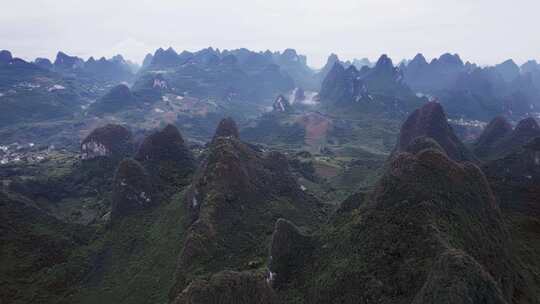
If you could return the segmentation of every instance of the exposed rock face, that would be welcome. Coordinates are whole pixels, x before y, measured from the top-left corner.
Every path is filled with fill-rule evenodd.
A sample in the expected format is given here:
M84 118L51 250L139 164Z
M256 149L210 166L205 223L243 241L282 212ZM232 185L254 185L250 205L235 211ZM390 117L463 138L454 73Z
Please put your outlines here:
M412 304L429 304L433 303L452 304L472 304L479 303L502 304L510 303L504 297L492 276L473 258L462 251L458 250L449 250L442 254L434 264L426 282L413 301Z
M84 66L84 62L81 58L74 56L70 56L62 52L58 52L54 63L54 67L59 70L63 70L66 71L78 69L83 67Z
M413 154L402 153L396 157L367 200L352 212L339 214L315 243L324 244L316 248L302 273L295 276L290 284L297 290L308 290L303 295L307 303L412 303L469 303L467 296L493 303L501 303L517 301L534 302L531 290L519 274L520 268L510 252L509 236L494 197L482 171L472 163L457 163L438 151L430 149ZM295 294L288 294L286 289L281 292L286 300L289 295L294 299Z
M354 66L345 69L341 63L336 62L322 82L321 89L319 96L323 100L339 103L349 102L353 101L358 97L359 97L362 91L363 85L362 81L360 81L358 72Z
M305 92L303 88L295 88L293 93L294 99L294 103L301 102L307 99L306 98Z
M210 146L208 155L196 173L192 183L185 197L185 204L189 217L189 228L179 260L175 286L171 292L171 297L175 298L194 278L194 273L205 273L225 269L233 269L244 270L252 268L246 261L261 261L267 258L269 239L275 220L280 217L287 217L302 227L311 226L321 210L315 199L302 190L289 170L287 159L279 153L264 153L256 151L233 136L216 136Z
M449 157L456 160L473 160L474 156L470 153L457 137L448 123L446 115L441 105L435 102L429 102L411 114L402 126L397 146L396 151L406 151L408 147L415 138L420 137L429 137L436 141L444 150Z
M283 96L284 95L279 95L275 100L273 104L273 110L277 112L284 112L282 113L290 112L292 109L291 105L288 100L288 99Z
M230 137L238 139L239 138L239 134L238 129L236 123L232 118L228 117L220 121L217 128L214 136L214 140L219 137Z
M165 181L173 183L179 179L183 178L194 171L195 167L193 155L186 145L178 129L173 125L169 124L165 128L150 135L144 140L139 148L135 158L157 176L161 177Z
M146 208L153 204L153 195L151 183L149 176L140 163L132 159L123 159L120 163L116 171L113 182L112 206L111 215L111 219L114 221L124 216Z
M172 303L175 304L249 304L253 303L268 304L274 304L278 303L276 295L263 275L259 273L247 272L243 272L224 271L214 275L208 280L197 280L191 283Z
M475 148L474 152L479 156L485 156L493 147L494 143L509 135L512 131L512 126L503 116L498 116L493 119L486 127L481 135L475 144Z
M336 64L342 64L339 59L337 55L332 53L327 59L327 61L325 65L319 72L316 76L318 79L319 84L322 83L327 76L329 72L333 69Z
M118 159L120 159L129 155L133 152L134 147L132 133L123 126L110 124L95 129L81 142L81 158L84 160L88 160L103 157Z
M314 248L312 241L309 237L302 234L294 224L284 219L280 219L276 222L272 238L269 268L271 280L274 287L278 288L287 283L289 279L302 269L306 260L311 254Z

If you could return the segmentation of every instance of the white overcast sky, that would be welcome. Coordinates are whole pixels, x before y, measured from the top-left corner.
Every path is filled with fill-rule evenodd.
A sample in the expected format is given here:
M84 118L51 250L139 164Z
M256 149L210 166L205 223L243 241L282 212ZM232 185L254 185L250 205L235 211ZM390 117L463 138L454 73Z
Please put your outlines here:
M309 64L316 67L321 66L332 51L344 59L368 57L373 60L385 52L396 61L412 57L420 51L429 59L444 52L459 53L463 59L483 64L497 63L511 57L520 63L528 59L540 59L540 0L301 0L84 0L0 0L0 49L10 49L16 56L28 59L39 57L54 57L58 49L85 58L90 57L110 56L120 53L129 59L140 62L145 54L158 48L171 46L177 50L195 50L210 46L225 49L244 47L256 50L282 50L289 47L307 55Z

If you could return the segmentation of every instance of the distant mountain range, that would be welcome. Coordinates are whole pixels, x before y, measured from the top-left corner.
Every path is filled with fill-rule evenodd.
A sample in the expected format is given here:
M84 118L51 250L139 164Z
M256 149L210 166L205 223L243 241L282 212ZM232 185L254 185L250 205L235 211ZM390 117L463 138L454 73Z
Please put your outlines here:
M450 119L478 120L485 123L494 116L501 115L514 122L528 116L537 116L540 100L540 65L535 61L529 61L520 67L511 60L489 67L481 67L473 63L464 62L457 54L445 54L428 62L422 54L396 64L384 54L375 63L366 58L343 61L334 54L330 55L325 66L319 70L314 70L307 65L306 57L297 53L294 49L287 49L282 52L256 52L246 49L224 50L208 48L193 52L159 48L152 54L148 54L140 67L118 55L111 58L85 59L59 52L54 61L41 57L30 63L15 57L8 51L0 51L0 126L11 126L15 124L76 121L79 126L91 125L91 119L127 119L133 122L166 115L168 123L182 118L192 130L184 130L189 134L202 137L209 136L221 117L231 115L240 121L254 118L269 110L278 96L287 96L291 105L287 112L292 113L291 109L356 113L402 118L425 102L437 100L444 106ZM310 96L300 103L289 97L294 92L309 92ZM198 119L205 116L213 119Z

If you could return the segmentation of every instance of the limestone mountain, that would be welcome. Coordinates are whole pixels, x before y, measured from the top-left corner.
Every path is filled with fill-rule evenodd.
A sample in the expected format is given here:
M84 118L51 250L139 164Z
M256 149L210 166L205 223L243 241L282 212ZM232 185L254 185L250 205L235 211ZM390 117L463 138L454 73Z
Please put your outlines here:
M482 168L491 184L494 190L500 198L502 207L512 210L516 210L525 214L536 215L540 215L540 202L538 199L540 196L540 136L531 139L531 140L526 144L501 158L492 160L485 163Z
M178 130L174 125L169 124L161 130L155 132L146 137L141 144L136 154L135 159L142 163L154 177L158 177L164 183L170 186L178 186L188 175L194 171L195 166L194 158L191 152L187 147L185 142L182 136Z
M511 59L509 59L495 66L495 70L502 76L505 81L510 82L512 81L519 76L520 72L520 67Z
M261 268L265 259L273 224L280 217L290 218L303 228L310 228L323 211L316 199L303 191L289 170L288 163L284 156L276 152L263 153L255 150L235 137L220 133L215 136L209 148L208 155L197 171L192 183L185 196L184 203L189 215L187 235L179 258L175 286L171 292L172 300L182 296L183 290L187 291L196 284L201 284L197 278L206 277L221 270L232 269L240 271Z
M133 153L134 145L132 133L124 126L112 124L107 124L107 125L94 129L81 143L80 149L81 151L81 158L84 160L89 160L99 158L121 159Z
M358 74L358 72L355 67L350 67L346 69L338 62L336 62L326 75L321 85L321 90L319 94L321 100L328 100L337 103L345 103L353 101L362 97L362 93L366 94L366 88L360 80Z
M0 64L5 65L9 64L13 58L11 52L10 52L7 50L1 50L0 53Z
M215 140L220 137L224 137L233 138L239 139L239 134L238 129L236 123L232 118L228 117L223 119L219 122L214 135L214 140Z
M341 64L342 63L339 58L336 54L332 53L328 57L326 62L322 69L317 72L316 77L317 81L319 85L320 86L321 86L324 80L328 75L335 65L337 63Z
M467 70L467 69L460 57L456 54L445 53L438 58L434 58L429 64L422 54L417 54L411 62L406 67L404 71L404 80L413 90L426 93L433 92L444 88L448 88L454 85L459 74Z
M346 68L340 63L336 63L328 73L321 86L321 90L319 94L322 103L331 107L342 108L355 107L365 112L376 114L382 114L399 116L407 113L415 108L422 103L422 99L415 96L404 82L401 70L393 65L392 60L383 54L379 59L374 67L370 68L365 65L359 72L353 64Z
M540 137L540 127L534 118L530 117L519 121L515 128L509 132L507 124L498 128L503 128L504 132L501 131L496 137L491 135L494 130L494 128L487 127L477 143L476 144L476 148L479 153L478 155L484 158L491 159L497 159L518 151L522 150L522 147L536 137ZM492 138L490 141L486 143L485 138ZM498 124L502 124L500 121ZM492 124L489 125L493 127Z
M74 71L78 69L82 69L84 65L84 60L76 56L72 56L68 55L65 53L61 51L57 53L56 58L54 62L54 68L59 71L66 72Z
M482 157L489 153L493 148L492 146L498 141L507 136L512 132L513 127L505 118L501 116L497 116L488 124L481 135L476 142L474 151L477 156Z
M4 61L0 61L0 126L13 125L18 123L39 122L56 119L64 119L73 117L79 112L87 99L92 93L77 81L69 81L59 74L41 67L36 64L12 57L10 52L4 51L2 57Z
M535 302L531 287L524 278L518 260L514 258L510 249L511 240L492 192L481 170L471 163L458 164L439 151L427 149L416 154L402 153L394 160L373 191L362 199L352 211L340 213L329 223L329 227L312 236L313 244L319 244L302 264L300 274L292 277L277 290L285 302L303 298L300 303L353 303L362 302L395 303L472 303L471 299L485 303Z
M418 137L429 137L436 141L444 150L448 156L452 159L461 161L466 160L472 161L476 158L467 149L454 133L451 126L448 123L446 115L441 105L435 102L429 102L412 113L402 125L401 130L395 152L399 152L406 151L407 147Z
M185 51L179 54L171 48L166 50L158 49L142 71L141 75L134 85L135 91L145 86L145 80L160 72L168 85L166 92L183 96L187 95L198 98L212 98L221 101L239 101L252 100L258 102L271 98L277 94L293 90L296 81L301 85L307 85L311 80L311 73L302 56L297 54L295 50L287 50L283 53L261 52L254 52L246 49L228 50L221 51L217 49L208 48L193 52Z
M113 113L132 108L138 106L137 97L133 95L129 87L125 84L121 84L114 87L98 100L89 106L88 112L92 114L101 116L101 115Z

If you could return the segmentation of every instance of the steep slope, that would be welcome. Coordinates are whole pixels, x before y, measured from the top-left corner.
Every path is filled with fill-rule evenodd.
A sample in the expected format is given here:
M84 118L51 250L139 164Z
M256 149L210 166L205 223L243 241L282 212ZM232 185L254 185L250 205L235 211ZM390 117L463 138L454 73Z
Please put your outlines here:
M130 155L134 149L134 145L132 133L124 126L112 124L107 124L107 125L94 129L81 143L80 150L81 148L81 158L84 160L89 160L97 158L108 158L118 160Z
M493 144L505 137L509 135L512 131L512 126L505 118L501 116L497 116L488 124L480 136L475 144L474 151L477 156L482 157L486 156L492 149Z
M152 134L145 138L139 148L135 158L145 166L153 176L159 178L161 182L159 184L163 186L176 187L184 185L188 183L185 179L195 170L195 165L194 158L191 152L187 147L185 142L177 128L173 125L169 124L163 129Z
M161 90L164 92L203 99L208 98L219 101L261 102L278 94L292 90L295 86L295 80L286 72L289 71L299 78L299 83L303 84L310 79L309 68L302 63L302 57L289 51L283 54L267 52L255 52L245 49L220 51L212 48L203 49L196 52L189 52L185 51L179 54L170 48L166 50L158 49L153 56L149 64L143 69L139 78L134 85L134 91L137 92L148 87L148 79L158 73L162 74L163 80L167 83L167 87Z
M336 62L332 68L327 74L322 83L319 95L322 104L328 108L334 110L339 110L350 111L356 109L355 111L373 114L380 114L394 116L400 116L409 112L420 105L425 101L424 98L417 97L403 81L403 75L400 69L394 66L391 59L383 54L379 59L374 67L370 68L365 65L359 72L354 65L346 67L340 62Z
M189 214L188 231L178 262L176 285L171 292L171 299L177 299L181 304L182 292L186 287L188 290L198 283L198 279L208 279L211 274L227 269L242 270L257 269L263 267L273 224L280 217L292 218L303 228L313 227L322 212L320 204L311 196L305 193L299 186L289 170L287 161L283 155L275 152L265 153L257 152L234 136L228 136L230 129L226 132L218 129L215 137L209 148L208 156L196 173L193 181L185 197L185 207Z
M313 236L315 247L309 258L304 260L302 274L294 277L279 289L280 296L285 302L308 303L504 303L537 303L519 270L519 266L511 251L511 241L489 185L479 168L470 163L458 164L439 151L428 149L415 154L403 153L395 158L373 192L366 196L358 196L357 208L338 214L328 226ZM275 272L271 277L280 278L280 272Z
M486 162L482 168L486 174L494 190L498 195L502 207L521 212L530 215L540 215L540 137L536 137L522 147L504 157Z
M505 157L506 156L521 151L524 145L528 143L535 138L540 136L540 127L534 118L530 117L519 121L515 128L509 132L507 127L509 126L499 127L504 129L504 134L501 132L497 137L493 136L493 140L490 143L480 142L481 139L488 137L493 130L488 126L482 136L476 144L476 149L479 149L479 156L489 160L492 160Z
M61 75L18 58L13 58L9 52L4 51L3 59L0 63L0 127L16 124L72 117L81 111L81 107L87 101L86 96L93 96L92 92L83 86L79 81L66 79Z
M434 139L444 150L449 157L455 160L474 160L474 157L461 142L454 133L450 125L448 124L446 115L441 105L435 102L429 102L412 113L403 124L401 130L395 152L400 152L405 151L412 141L418 137L428 137Z
M135 96L132 93L128 86L121 84L114 87L102 97L98 100L90 105L88 112L94 115L101 115L110 113L114 113L119 111L128 109L137 105L137 101Z
M147 208L156 202L153 201L154 191L150 178L146 171L136 160L130 159L124 159L119 164L113 180L111 216L111 220L116 221L125 216Z
M86 227L64 223L51 216L39 208L30 200L18 194L2 191L0 193L0 257L2 261L2 267L0 267L0 302L5 303L59 303L73 287L78 280L82 279L91 267L92 263L91 257L79 254L75 248L88 244L92 237L92 231Z

